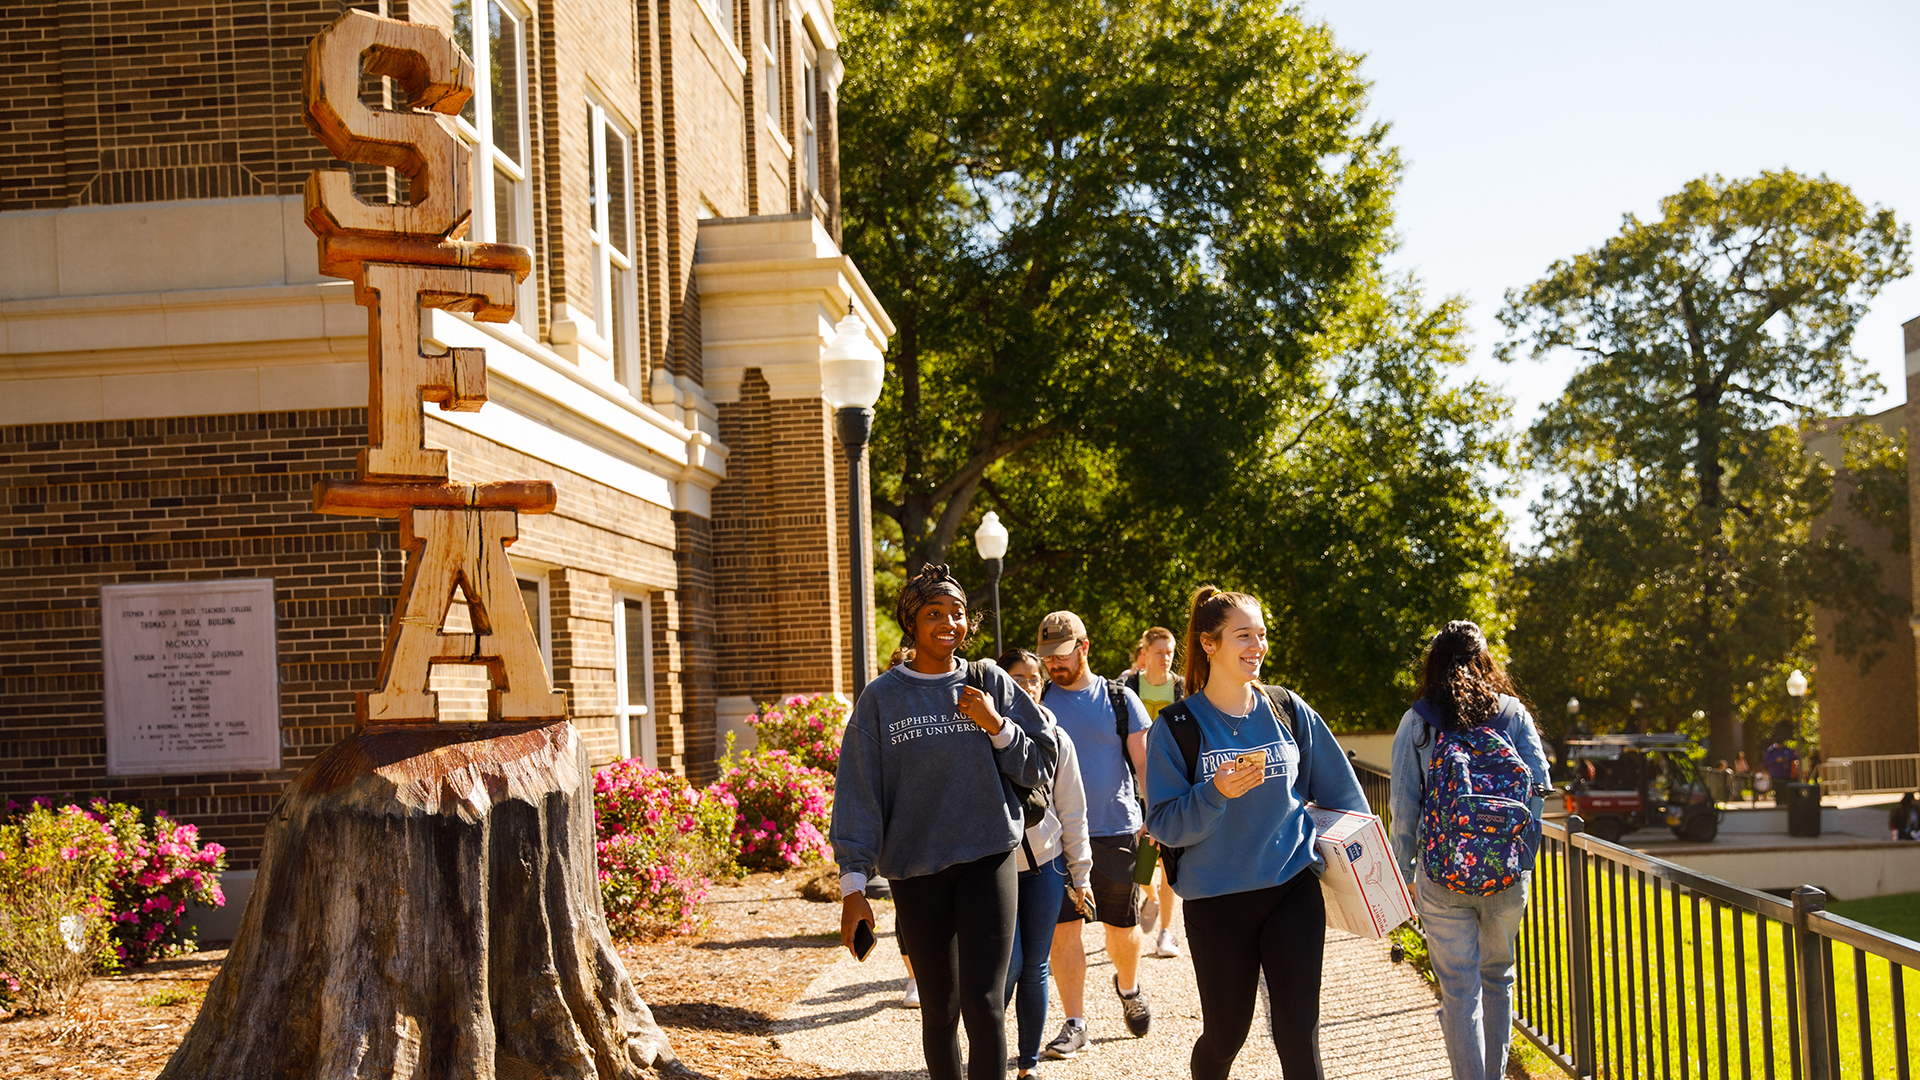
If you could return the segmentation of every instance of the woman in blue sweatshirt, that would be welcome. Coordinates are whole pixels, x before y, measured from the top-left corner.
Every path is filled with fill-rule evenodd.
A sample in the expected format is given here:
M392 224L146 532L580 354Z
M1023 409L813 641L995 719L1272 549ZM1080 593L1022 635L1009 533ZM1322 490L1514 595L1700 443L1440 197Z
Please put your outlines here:
M923 569L903 587L896 611L913 651L861 691L843 739L830 832L843 892L842 942L851 950L858 924L874 920L863 890L876 871L890 881L896 906L896 930L916 976L922 1002L923 1050L931 1080L961 1080L958 1026L964 1020L970 1045L969 1080L1004 1077L1007 1055L1004 1018L1005 990L1017 910L1015 849L1025 830L1019 787L1036 788L1052 781L1058 750L1035 703L992 663L970 664L954 655L970 631L964 592L943 564Z
M1367 803L1350 764L1319 714L1283 690L1294 716L1278 714L1258 676L1268 648L1262 611L1255 598L1205 585L1192 597L1187 646L1186 698L1161 712L1150 733L1147 760L1148 831L1163 848L1181 848L1173 886L1185 904L1188 941L1202 1006L1203 1032L1189 1059L1195 1080L1225 1080L1250 1027L1261 972L1271 991L1271 1030L1286 1080L1319 1080L1323 1075L1317 1039L1325 922L1314 827L1305 805L1367 812ZM1175 731L1181 724L1197 724L1198 755L1190 768Z

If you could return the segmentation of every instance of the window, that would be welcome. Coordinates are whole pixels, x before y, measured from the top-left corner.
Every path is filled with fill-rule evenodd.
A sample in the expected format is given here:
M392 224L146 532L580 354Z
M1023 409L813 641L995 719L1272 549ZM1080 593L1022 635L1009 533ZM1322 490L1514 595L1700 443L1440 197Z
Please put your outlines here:
M473 665L439 663L431 666L427 688L438 694L438 712L440 722L483 723L488 717L488 692L492 684L485 668ZM521 599L529 619L550 677L552 672L551 623L546 584L542 577L518 577L516 581ZM447 633L473 633L474 625L464 590L455 589L442 629Z
M633 268L633 222L630 172L632 137L606 108L590 100L587 107L589 146L589 240L593 251L594 307L597 330L610 346L616 379L637 397L642 393L643 374L637 361L637 292Z
M525 14L506 0L454 0L455 41L475 60L475 93L461 113L457 127L474 152L474 219L467 235L474 240L531 246L531 186L528 182L528 107L525 80ZM520 300L521 320L533 307L531 275ZM473 18L477 5L484 4L482 20Z
M653 674L649 607L646 597L615 594L614 625L619 753L622 758L638 756L648 764L658 767L659 762L653 704Z
M779 53L783 37L779 14L779 0L765 0L765 12L764 31L761 48L765 74L765 89L766 115L770 127L777 132L782 131L782 81L779 76Z
M808 42L803 54L803 98L801 116L805 185L810 197L819 191L818 101L818 68L811 42Z

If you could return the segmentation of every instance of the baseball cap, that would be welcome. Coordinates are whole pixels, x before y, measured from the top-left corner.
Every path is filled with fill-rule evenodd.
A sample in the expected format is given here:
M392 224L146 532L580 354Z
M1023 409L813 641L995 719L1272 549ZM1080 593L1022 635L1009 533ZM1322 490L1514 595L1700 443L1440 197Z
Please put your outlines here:
M1087 638L1085 626L1078 616L1068 611L1056 611L1045 616L1040 623L1036 653L1042 658L1061 655L1071 652L1077 643Z

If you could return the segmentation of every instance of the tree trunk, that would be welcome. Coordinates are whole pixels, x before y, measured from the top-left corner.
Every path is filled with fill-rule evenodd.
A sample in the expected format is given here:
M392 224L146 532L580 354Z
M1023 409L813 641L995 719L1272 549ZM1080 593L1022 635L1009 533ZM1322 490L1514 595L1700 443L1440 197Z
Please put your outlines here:
M262 864L238 936L188 1035L161 1074L162 1080L324 1080L413 1078L632 1080L677 1066L666 1039L632 985L606 929L597 883L588 758L573 725L562 722L372 726L333 745L292 782L269 826Z

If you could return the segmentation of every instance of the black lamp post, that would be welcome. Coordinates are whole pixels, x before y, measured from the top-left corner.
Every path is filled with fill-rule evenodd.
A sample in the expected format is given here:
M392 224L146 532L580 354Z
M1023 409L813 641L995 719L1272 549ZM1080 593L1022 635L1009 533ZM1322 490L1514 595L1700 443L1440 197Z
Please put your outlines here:
M974 535L976 550L983 559L992 597L994 620L994 646L996 658L1004 653L1002 633L999 583L1002 571L1002 561L1009 544L1009 532L1000 522L996 512L988 510Z
M872 678L871 622L873 609L871 551L865 542L867 505L866 452L874 418L873 406L880 397L885 373L883 354L868 336L865 322L855 315L850 301L847 315L836 325L834 338L820 357L823 393L835 411L835 433L847 457L849 483L847 529L852 580L852 695L855 700Z

